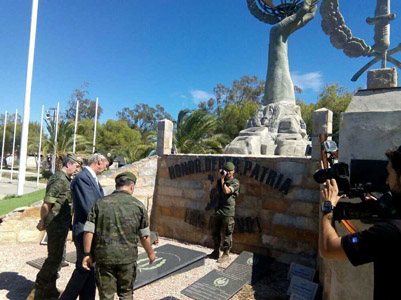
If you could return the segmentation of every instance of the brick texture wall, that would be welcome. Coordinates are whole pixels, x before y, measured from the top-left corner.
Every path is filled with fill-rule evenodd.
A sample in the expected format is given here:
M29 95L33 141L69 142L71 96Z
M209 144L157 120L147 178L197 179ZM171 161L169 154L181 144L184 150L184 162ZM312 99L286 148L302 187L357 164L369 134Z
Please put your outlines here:
M218 170L225 161L232 161L236 166L236 177L241 183L240 195L237 200L236 211L236 229L233 239L233 251L238 252L245 250L263 253L287 263L294 261L312 266L316 265L318 234L319 196L319 185L315 183L312 177L315 170L319 168L319 163L307 158L285 157L255 157L212 155L167 155L159 158L153 206L151 217L152 230L158 231L160 235L199 244L212 246L212 242L210 230L210 219L214 212L204 210L209 200L209 194L211 183L207 176L213 175L216 180Z

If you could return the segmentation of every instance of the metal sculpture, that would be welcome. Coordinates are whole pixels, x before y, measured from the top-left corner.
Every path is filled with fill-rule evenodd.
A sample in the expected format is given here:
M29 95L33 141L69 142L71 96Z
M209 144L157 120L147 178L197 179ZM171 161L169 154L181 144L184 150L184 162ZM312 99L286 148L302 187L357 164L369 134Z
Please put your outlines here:
M365 19L367 23L375 26L374 46L367 46L364 40L353 36L351 30L345 25L344 18L339 10L339 0L323 0L320 9L322 17L322 27L324 32L329 35L332 45L338 49L342 49L345 54L350 57L361 57L359 56L375 57L371 61L364 66L352 77L351 81L356 81L364 72L377 62L381 61L381 67L386 69L387 61L401 69L401 62L392 57L393 54L401 51L401 43L395 48L388 50L390 43L390 21L394 20L396 15L390 12L390 0L377 0L376 8L374 17Z

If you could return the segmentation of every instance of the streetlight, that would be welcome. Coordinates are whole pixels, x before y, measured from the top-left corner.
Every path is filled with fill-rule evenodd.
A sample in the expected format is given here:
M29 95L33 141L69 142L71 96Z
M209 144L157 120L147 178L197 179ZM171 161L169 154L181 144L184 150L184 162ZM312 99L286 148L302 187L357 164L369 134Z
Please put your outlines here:
M49 108L46 112L46 118L49 122L50 121L53 119L53 124L55 124L54 146L54 148L52 160L52 172L54 175L55 171L55 166L56 158L57 152L56 154L57 146L57 137L58 129L59 109L59 102L57 105L57 108Z

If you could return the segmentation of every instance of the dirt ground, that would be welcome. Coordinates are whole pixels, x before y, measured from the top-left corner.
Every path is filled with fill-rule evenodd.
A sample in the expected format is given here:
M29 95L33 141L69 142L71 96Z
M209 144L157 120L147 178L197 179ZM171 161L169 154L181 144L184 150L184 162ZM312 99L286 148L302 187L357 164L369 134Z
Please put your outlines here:
M5 299L20 300L25 299L33 287L36 275L39 270L27 264L25 262L46 256L46 246L42 246L37 244L16 244L0 245L0 299ZM134 299L153 300L157 300L172 296L178 299L190 299L179 292L208 273L213 270L223 271L238 255L232 254L229 262L222 264L210 259L205 259L205 265L186 272L165 278L135 290ZM288 266L280 263L273 263L269 268L265 276L254 285L245 285L232 299L236 300L243 299L289 299L285 294L288 287L289 283L286 277L288 270ZM207 253L210 253L212 249L196 245L189 244L165 238L159 238L159 245L171 244ZM64 289L74 269L74 264L70 263L68 267L63 267L60 272L60 277L57 282L58 289ZM76 250L72 243L68 242L67 247L67 253ZM143 248L139 248L141 253Z

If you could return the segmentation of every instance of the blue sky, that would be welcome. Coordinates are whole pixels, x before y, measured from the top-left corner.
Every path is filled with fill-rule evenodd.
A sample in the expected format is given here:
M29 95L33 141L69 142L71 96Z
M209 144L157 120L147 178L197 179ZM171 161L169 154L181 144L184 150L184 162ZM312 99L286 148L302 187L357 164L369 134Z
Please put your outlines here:
M265 80L267 66L268 44L270 26L259 21L250 14L245 0L39 0L39 8L31 102L31 120L39 121L42 103L47 108L56 106L58 101L64 111L73 90L88 81L89 98L97 98L104 111L100 121L116 117L116 111L142 102L154 106L159 103L176 119L179 110L186 108L195 108L198 101L208 99L213 92L213 88L218 82L230 86L232 82L244 75L255 75ZM332 46L320 27L321 17L318 11L314 20L291 36L289 42L289 52L290 68L294 82L305 91L300 97L307 102L316 102L323 85L337 82L352 91L359 87L366 87L366 73L354 84L350 80L354 73L371 59L364 57L351 59ZM24 100L32 0L0 0L0 113L17 109L22 112ZM374 15L376 0L341 0L340 9L354 36L364 39L369 46L373 44L373 26L367 25L365 19ZM401 17L391 22L391 48L401 43ZM391 11L401 16L401 3L393 0ZM393 56L401 61L401 52Z

